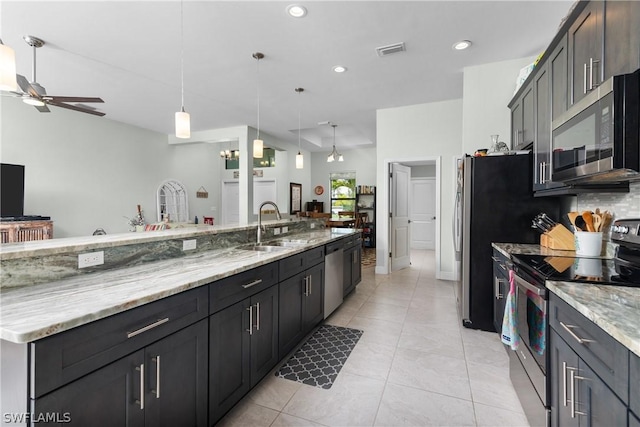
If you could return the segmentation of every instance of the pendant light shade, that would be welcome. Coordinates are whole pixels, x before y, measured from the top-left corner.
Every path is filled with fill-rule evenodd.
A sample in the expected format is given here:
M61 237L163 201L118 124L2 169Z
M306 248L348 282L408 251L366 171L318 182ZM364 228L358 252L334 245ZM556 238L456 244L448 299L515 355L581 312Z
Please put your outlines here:
M298 94L298 134L299 150L296 156L296 169L304 169L304 160L303 156L301 152L301 114L300 99L300 95L305 89L300 87L295 89Z
M190 117L189 113L185 112L183 107L181 111L175 113L175 127L176 137L185 139L190 137Z
M184 52L183 21L183 3L181 0L180 6L181 24L180 22L181 36L181 111L175 113L175 134L177 138L185 139L190 138L190 115L185 112L184 105Z
M260 92L259 69L259 63L262 58L264 58L264 54L257 52L251 55L256 60L257 66L257 134L256 138L253 142L253 158L263 158L263 153L264 145L263 140L260 139Z
M341 162L344 161L343 155L339 153L336 149L335 142L335 128L338 126L335 124L330 124L333 128L333 147L332 152L328 155L327 160L327 162L332 162L337 161Z
M15 51L11 48L3 44L1 39L0 42L0 90L11 91L17 91L16 68Z

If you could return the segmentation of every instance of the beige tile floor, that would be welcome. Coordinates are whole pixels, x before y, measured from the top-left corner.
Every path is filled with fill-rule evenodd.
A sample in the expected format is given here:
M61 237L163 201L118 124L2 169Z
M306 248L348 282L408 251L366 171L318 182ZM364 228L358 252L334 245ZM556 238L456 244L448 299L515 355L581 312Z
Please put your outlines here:
M330 390L324 390L269 375L221 420L220 426L529 426L508 376L508 358L497 334L463 328L458 319L453 282L435 280L433 251L412 251L412 267L389 275L375 275L373 266L363 269L363 278L356 290L326 322L330 324L361 329L364 333Z

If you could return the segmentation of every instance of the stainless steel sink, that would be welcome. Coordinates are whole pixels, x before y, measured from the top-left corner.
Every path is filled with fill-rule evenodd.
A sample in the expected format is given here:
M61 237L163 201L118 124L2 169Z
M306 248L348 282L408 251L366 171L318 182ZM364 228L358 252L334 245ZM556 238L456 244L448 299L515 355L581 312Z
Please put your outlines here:
M270 242L269 245L271 245L281 247L297 247L304 246L308 243L305 241L306 242L298 241L278 241L276 242Z
M281 251L286 250L287 248L283 246L269 245L247 245L249 246L244 246L240 249L247 250L264 252L268 252Z

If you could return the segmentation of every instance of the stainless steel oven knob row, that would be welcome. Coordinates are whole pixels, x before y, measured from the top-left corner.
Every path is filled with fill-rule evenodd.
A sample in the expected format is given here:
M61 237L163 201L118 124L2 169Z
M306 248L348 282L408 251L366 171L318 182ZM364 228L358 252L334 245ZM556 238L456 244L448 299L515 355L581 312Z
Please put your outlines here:
M629 227L625 226L612 225L612 232L623 234L628 234L629 232Z

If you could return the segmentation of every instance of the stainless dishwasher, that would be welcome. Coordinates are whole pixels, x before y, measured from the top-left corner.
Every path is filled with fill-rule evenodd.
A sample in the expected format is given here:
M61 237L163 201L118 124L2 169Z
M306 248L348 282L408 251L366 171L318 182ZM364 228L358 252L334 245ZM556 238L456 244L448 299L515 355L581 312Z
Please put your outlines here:
M338 307L342 304L343 300L343 251L344 243L341 239L340 241L330 243L325 246L325 288L324 317L325 319Z

